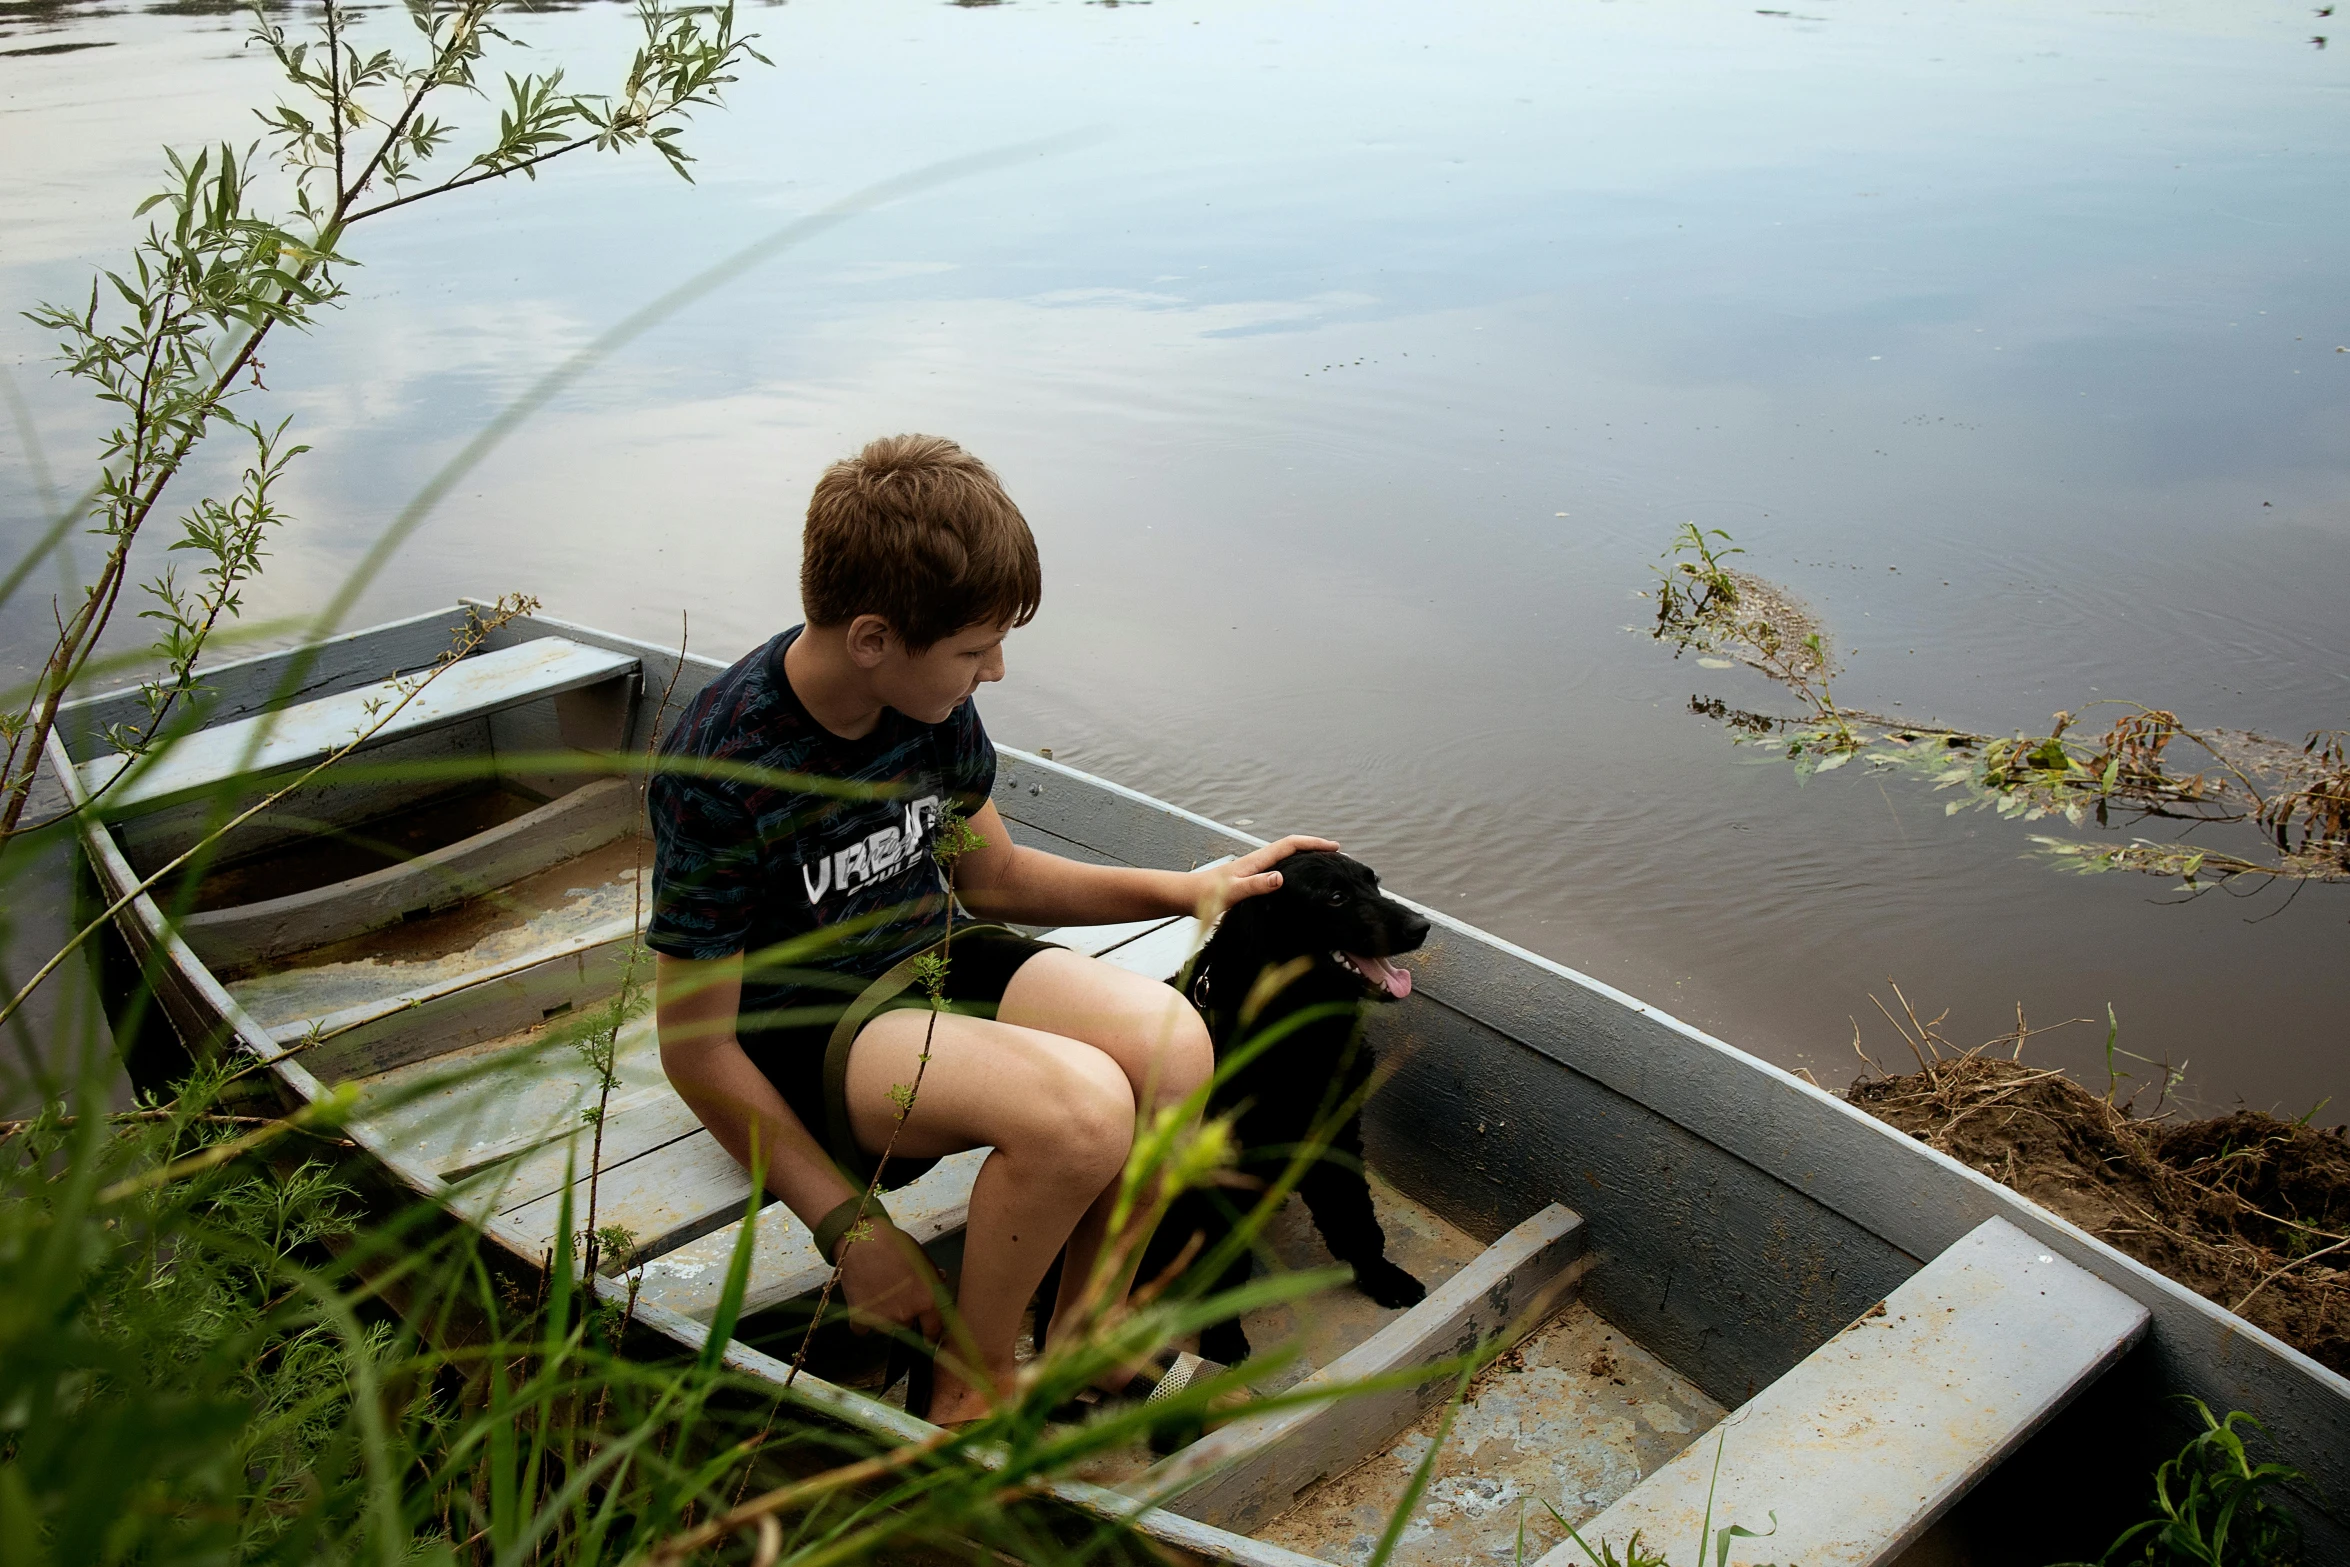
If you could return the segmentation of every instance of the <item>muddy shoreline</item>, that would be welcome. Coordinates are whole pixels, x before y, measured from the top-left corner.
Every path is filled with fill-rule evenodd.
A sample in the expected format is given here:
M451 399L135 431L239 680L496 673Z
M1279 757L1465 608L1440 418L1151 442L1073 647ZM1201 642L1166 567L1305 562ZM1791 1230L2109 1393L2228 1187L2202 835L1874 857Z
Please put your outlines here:
M2134 1116L2054 1069L2003 1056L1970 1052L1928 1059L1916 1073L1862 1076L1845 1091L1848 1101L1942 1152L1950 1154L2341 1373L2350 1372L2350 1127L2321 1128L2247 1109L2201 1120Z

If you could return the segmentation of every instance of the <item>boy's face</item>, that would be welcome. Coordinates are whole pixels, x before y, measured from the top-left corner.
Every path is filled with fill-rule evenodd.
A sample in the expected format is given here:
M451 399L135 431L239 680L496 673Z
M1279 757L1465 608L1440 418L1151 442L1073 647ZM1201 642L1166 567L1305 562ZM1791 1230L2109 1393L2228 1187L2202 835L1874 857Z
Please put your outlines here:
M918 654L909 653L894 635L888 638L887 651L872 672L876 690L887 705L922 724L943 722L984 683L1000 681L1006 673L1002 647L1010 625L981 623L965 627Z

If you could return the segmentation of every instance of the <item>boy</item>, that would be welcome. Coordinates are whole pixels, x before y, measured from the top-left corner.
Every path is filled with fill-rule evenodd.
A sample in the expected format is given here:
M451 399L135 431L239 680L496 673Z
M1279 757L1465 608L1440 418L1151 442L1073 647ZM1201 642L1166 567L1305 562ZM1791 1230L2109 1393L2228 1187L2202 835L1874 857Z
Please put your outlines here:
M1208 1033L1173 988L1004 929L957 921L945 989L958 1008L933 1017L906 964L941 938L946 889L931 852L943 810L964 815L982 843L955 862L954 892L976 919L1090 925L1192 912L1274 889L1279 859L1329 842L1293 836L1220 868L1185 873L1088 865L1014 845L989 798L996 758L970 699L980 685L1004 677L1003 638L1037 612L1042 574L1030 530L991 472L949 440L912 434L879 440L824 473L807 510L801 582L806 625L781 634L709 683L667 736L649 798L656 843L652 921L660 1057L670 1082L722 1145L748 1166L755 1144L769 1190L815 1231L853 1311L941 1336L927 1259L871 1206L863 1228L848 1225L883 1150L893 1186L962 1149L992 1147L972 1190L957 1308L980 1362L967 1382L941 1359L929 1408L908 1411L948 1425L980 1418L1016 1374L1013 1347L1026 1304L1064 1243L1069 1252L1057 1322L1069 1321L1104 1234L1138 1117L1187 1098L1213 1070ZM920 1076L920 1090L902 1124L895 1095Z

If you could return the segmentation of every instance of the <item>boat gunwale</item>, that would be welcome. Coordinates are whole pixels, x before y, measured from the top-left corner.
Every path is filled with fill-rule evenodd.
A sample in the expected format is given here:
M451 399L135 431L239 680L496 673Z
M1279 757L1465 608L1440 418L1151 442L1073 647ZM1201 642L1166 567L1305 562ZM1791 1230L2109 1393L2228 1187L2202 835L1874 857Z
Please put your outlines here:
M412 663L332 669L281 698L272 694L260 697L222 689L223 679L238 686L273 666L283 666L305 652L325 658L432 624L455 634L466 612L493 608L489 602L462 598L455 604L309 642L300 642L205 666L198 678L204 683L192 695L191 709L203 720L192 727L202 729L348 691L429 666L436 655L428 652ZM143 688L134 677L115 687L61 702L52 737L65 736L64 751L76 767L94 758L80 754L82 743L102 738L103 721L110 708L135 705Z

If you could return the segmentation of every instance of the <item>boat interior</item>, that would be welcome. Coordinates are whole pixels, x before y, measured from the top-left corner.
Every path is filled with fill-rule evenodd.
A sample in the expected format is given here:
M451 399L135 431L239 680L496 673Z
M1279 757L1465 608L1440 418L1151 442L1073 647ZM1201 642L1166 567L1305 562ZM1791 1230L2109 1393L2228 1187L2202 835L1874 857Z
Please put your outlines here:
M1684 1557L1711 1518L1763 1529L1772 1511L1788 1534L1734 1551L1730 1560L1951 1560L1934 1522L2144 1333L2146 1310L1994 1218L1941 1255L1823 1280L1759 1378L1680 1329L1661 1330L1600 1285L1612 1268L1649 1288L1659 1264L1620 1243L1598 1248L1579 1206L1609 1203L1608 1182L1542 1178L1506 1161L1477 1188L1427 1174L1433 1162L1491 1172L1510 1127L1555 1111L1498 1083L1477 1102L1474 1149L1402 1149L1439 1065L1424 1051L1373 1102L1370 1176L1392 1256L1429 1287L1420 1305L1388 1311L1345 1287L1244 1319L1270 1390L1314 1378L1333 1385L1451 1359L1480 1342L1501 1350L1455 1402L1453 1378L1235 1420L1168 1458L1114 1454L1083 1477L1237 1536L1218 1554L1244 1561L1364 1563L1431 1448L1441 1445L1395 1556L1401 1562L1580 1560L1566 1526L1620 1545L1629 1529ZM585 1213L598 1080L579 1044L651 971L636 938L647 909L649 852L637 783L587 758L645 746L669 671L615 639L547 633L543 627L463 660L427 688L437 704L227 836L195 885L158 883L173 929L224 990L240 1029L290 1053L318 1083L357 1085L366 1143L418 1190L446 1196L533 1262L554 1241L570 1176L572 1214ZM642 1303L708 1323L751 1195L748 1178L665 1084L648 1008L621 1022L595 1180L597 1223L625 1227ZM74 764L86 792L122 775L104 801L111 842L135 875L163 868L231 802L256 800L356 732L390 688L361 647L294 702L232 677L196 747L132 766L85 733ZM775 1202L759 1212L743 1336L804 1309L828 1275L800 1221ZM1017 837L1090 857L1141 856L1150 846L1084 842L1083 809L1031 810L1064 773L1009 752L997 799ZM888 1195L893 1220L953 1267L979 1149ZM1200 937L1194 920L1058 930L1052 938L1153 978L1173 975ZM1856 1522L1848 1500L1831 1504L1841 1555L1789 1516L1832 1490L1813 1474L1823 1462L1850 1482L1874 1465L1898 1472L1897 1498ZM1331 1265L1295 1198L1263 1237L1260 1269ZM1422 991L1374 1035L1382 1056L1418 1049L1448 1004ZM2027 1353L2012 1338L2028 1299L2039 1312ZM1716 1497L1722 1451L1746 1485ZM2043 1312L2051 1290L2074 1304L2058 1327ZM687 664L688 686L717 667Z

